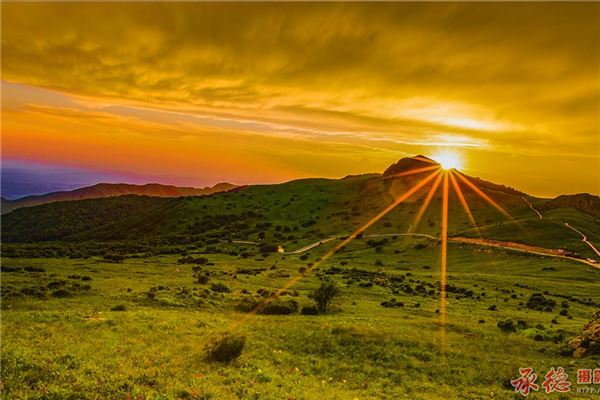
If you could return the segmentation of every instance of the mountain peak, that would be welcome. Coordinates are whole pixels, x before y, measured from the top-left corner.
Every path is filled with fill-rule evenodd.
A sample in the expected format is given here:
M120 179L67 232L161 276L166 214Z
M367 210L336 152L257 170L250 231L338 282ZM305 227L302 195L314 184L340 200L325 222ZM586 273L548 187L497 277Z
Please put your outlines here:
M384 171L383 175L388 176L393 175L411 170L430 166L438 164L437 162L425 156L421 155L415 155L417 156L403 158L391 165Z

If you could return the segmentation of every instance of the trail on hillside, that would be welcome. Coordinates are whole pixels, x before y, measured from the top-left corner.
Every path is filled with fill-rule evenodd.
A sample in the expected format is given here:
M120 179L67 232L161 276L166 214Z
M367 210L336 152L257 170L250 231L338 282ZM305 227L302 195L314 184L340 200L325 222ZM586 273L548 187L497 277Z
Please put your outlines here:
M337 240L342 239L342 236L333 236L328 238L320 240L295 250L287 252L285 251L281 252L284 254L299 254L307 251L333 240ZM429 239L438 240L439 238L431 235L418 233L390 233L386 234L372 234L361 236L365 238L388 237L409 236L424 237Z
M588 242L587 236L577 229L568 223L563 224L568 228L574 231L579 234L582 238L582 242L587 244L598 256L600 256L600 252L589 240Z
M529 208L533 211L538 215L539 219L543 219L541 212L534 208L530 201L525 197L522 197L523 200L528 204Z
M499 248L531 254L546 256L569 259L575 261L580 262L598 269L600 269L600 265L589 261L588 260L566 255L562 249L550 249L534 246L527 245L519 243L499 241L487 239L481 239L458 237L453 237L448 240L452 242L471 244L483 246Z

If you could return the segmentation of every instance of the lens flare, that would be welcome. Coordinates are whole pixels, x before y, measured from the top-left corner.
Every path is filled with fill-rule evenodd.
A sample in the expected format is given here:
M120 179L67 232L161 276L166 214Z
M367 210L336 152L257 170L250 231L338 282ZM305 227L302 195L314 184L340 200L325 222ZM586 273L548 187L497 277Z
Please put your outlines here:
M441 252L440 293L441 301L440 300L441 332L441 349L443 353L445 349L446 330L446 306L447 298L446 300L447 270L447 247L448 225L448 200L449 202L448 193L448 173L446 172L443 178L443 190L442 213Z
M450 179L453 186L461 204L467 215L471 224L476 230L478 235L480 236L480 232L477 224L473 216L469 206L459 185L454 175L454 171L450 171Z
M441 171L436 170L411 188L380 212L340 243L327 252L324 256L319 259L311 266L303 272L292 278L274 293L265 299L246 315L238 320L233 322L229 327L228 332L231 333L240 328L243 324L254 316L269 303L277 299L285 292L302 279L308 274L312 272L333 255L344 248L360 234L374 224L400 204L409 198L437 176Z
M455 169L462 165L462 160L456 153L443 153L433 158L440 163L429 167L418 168L385 178L393 178L433 171L405 192L354 232L328 251L311 266L306 270L289 280L273 294L265 299L246 315L232 323L226 332L230 333L238 329L254 316L269 303L278 298L286 291L332 256L344 248L366 230L429 183L432 182L409 232L413 232L423 216L438 188L442 185L441 236L440 304L440 347L443 355L445 351L446 341L447 283L447 273L449 198L449 190L452 185L471 223L479 230L461 186L461 182L508 218L515 221L501 206L468 179Z

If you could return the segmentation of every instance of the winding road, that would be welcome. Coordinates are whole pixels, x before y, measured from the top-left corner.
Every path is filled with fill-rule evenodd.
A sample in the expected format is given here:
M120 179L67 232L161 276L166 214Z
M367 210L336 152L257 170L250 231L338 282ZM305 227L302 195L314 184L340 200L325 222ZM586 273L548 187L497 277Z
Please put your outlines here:
M281 254L299 254L307 251L333 240L337 240L342 238L342 236L333 236L328 238L320 240L295 250L287 252L282 250ZM368 238L387 237L410 236L424 237L430 239L436 240L440 239L431 235L426 234L414 233L391 233L387 234L374 234L364 235L361 237Z
M523 200L528 204L529 208L533 211L538 215L539 219L543 219L543 217L541 213L536 209L535 209L531 203L526 197L522 197Z
M587 236L577 229L568 223L563 224L568 228L574 231L579 234L582 238L582 242L586 243L598 256L600 256L600 252L592 243L588 241Z

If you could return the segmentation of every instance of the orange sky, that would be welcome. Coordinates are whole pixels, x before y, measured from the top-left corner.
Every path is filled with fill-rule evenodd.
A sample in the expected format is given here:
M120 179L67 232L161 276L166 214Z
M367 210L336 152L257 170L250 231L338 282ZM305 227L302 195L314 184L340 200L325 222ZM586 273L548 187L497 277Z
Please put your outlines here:
M2 3L2 159L35 161L50 164L162 177L162 182L202 186L224 180L237 183L266 183L313 176L338 177L361 172L379 172L400 157L453 150L464 158L464 172L540 195L580 192L600 193L600 28L600 3L493 3L487 4L451 3L213 4L206 3L138 4Z

